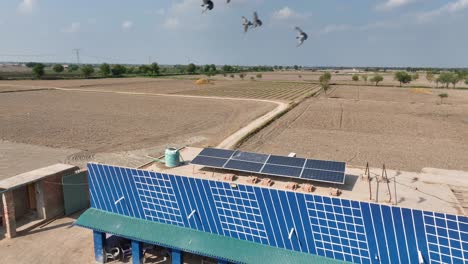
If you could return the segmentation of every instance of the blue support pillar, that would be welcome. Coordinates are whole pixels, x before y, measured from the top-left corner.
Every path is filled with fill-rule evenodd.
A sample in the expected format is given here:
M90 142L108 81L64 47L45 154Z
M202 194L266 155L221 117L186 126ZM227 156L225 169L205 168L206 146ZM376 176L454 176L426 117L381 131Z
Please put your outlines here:
M218 259L217 263L220 264L228 264L228 262L220 259Z
M180 251L175 249L172 249L171 258L172 256L172 264L183 264L183 260L182 255L184 253Z
M132 255L132 264L142 264L143 262L143 254L142 243L137 241L133 241L132 239L131 243Z
M104 263L104 250L106 238L106 234L101 232L95 231L93 231L94 251L96 263Z

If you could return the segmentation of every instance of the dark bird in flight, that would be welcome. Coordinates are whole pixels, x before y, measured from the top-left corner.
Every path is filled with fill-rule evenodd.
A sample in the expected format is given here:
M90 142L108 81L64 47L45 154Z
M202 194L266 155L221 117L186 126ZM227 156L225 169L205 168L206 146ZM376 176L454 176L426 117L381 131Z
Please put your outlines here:
M250 26L253 26L252 22L247 19L246 17L242 16L242 24L244 29L244 33L248 33L247 32Z
M231 1L232 0L227 0L227 4L229 4Z
M203 0L203 4L201 6L206 8L201 12L203 13L209 10L212 10L214 8L214 4L213 1L209 0Z
M295 38L298 40L298 44L297 47L301 46L304 42L304 41L308 39L308 35L300 28L296 26L295 29L298 33L297 37Z
M262 26L263 23L262 22L258 17L258 16L257 12L254 12L253 19L253 27L256 28L254 27L258 27Z

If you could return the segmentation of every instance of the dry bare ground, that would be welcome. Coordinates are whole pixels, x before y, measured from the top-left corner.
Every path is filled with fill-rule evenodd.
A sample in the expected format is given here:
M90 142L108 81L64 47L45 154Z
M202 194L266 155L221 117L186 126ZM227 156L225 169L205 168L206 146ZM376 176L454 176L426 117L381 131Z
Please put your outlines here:
M302 156L346 161L353 165L364 166L368 160L373 167L379 167L385 162L390 169L417 171L425 167L468 170L468 91L447 90L448 100L443 104L439 104L440 100L437 95L440 90L422 92L418 90L396 88L370 87L343 87L338 87L328 96L332 98L311 98L245 142L240 149L269 153L286 154L296 152ZM357 100L359 90L360 100Z
M68 81L22 81L14 82L8 81L0 82L0 87L11 89L24 89L24 87L66 87L71 90L77 88L85 91L65 90L52 90L0 93L0 141L5 147L0 149L9 150L1 156L1 164L28 162L27 159L34 159L39 167L62 161L72 162L77 161L77 165L82 165L91 160L129 166L137 166L150 160L146 155L159 155L167 145L175 145L214 146L230 135L248 124L252 121L275 108L275 104L263 102L198 98L155 96L147 94L125 94L99 91L133 92L172 93L178 89L186 89L190 84L190 89L205 89L182 81L146 79L109 79L103 80ZM37 148L39 145L64 150L60 153L76 152L59 160L54 150L53 155L48 155L49 148ZM13 171L6 166L0 166L0 178L23 172L17 168ZM11 144L25 143L21 147L25 152L38 154L26 156L17 151L12 151ZM44 151L41 156L39 149ZM54 159L45 159L49 156Z
M262 76L262 80L267 81L295 81L300 82L309 81L318 82L320 76L323 72L304 72L298 71L296 72L292 71L290 72L285 72L263 73ZM342 84L363 85L373 85L370 81L366 82L362 80L356 82L352 81L352 77L354 73L332 73L332 83ZM430 83L426 78L426 74L420 72L420 76L418 80L411 82L408 86L417 86L434 87L434 89L436 85L434 82ZM399 86L399 82L395 80L392 72L388 72L386 73L379 73L384 77L384 81L378 85L385 86ZM367 75L369 80L375 74L371 72L363 73L355 73L361 75ZM462 81L457 84L457 87L461 87L468 88L468 86ZM248 76L255 76L255 74L248 74ZM299 74L301 77L300 79Z
M205 139L199 144L213 145L255 118L265 113L273 107L268 104L252 102L224 101L189 98L163 98L155 96L108 94L70 91L35 91L24 93L11 93L0 95L0 114L1 118L0 133L3 140L60 148L73 148L85 150L104 151L128 150L143 147L165 141L182 140L192 137L200 137Z

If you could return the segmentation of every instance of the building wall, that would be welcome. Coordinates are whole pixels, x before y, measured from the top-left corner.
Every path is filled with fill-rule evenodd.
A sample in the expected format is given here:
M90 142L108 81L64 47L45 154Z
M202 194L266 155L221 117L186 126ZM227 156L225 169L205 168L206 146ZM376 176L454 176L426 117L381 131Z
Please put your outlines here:
M427 263L468 263L468 218L464 217L344 199L238 184L234 186L224 182L163 174L146 171L93 164L88 164L91 207L123 215L180 226L282 248L358 263L419 263L418 251Z
M17 220L27 213L29 210L29 204L27 186L24 186L17 189L13 190L13 194L15 206L15 219Z

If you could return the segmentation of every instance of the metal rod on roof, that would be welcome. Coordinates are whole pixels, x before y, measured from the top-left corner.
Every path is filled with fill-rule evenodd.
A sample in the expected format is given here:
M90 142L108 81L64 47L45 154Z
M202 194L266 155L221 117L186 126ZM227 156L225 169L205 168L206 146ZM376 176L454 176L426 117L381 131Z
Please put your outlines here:
M393 179L394 179L394 187L395 201L395 205L398 205L397 195L396 180L396 174Z
M376 202L378 203L379 189L379 181L378 179L377 179L376 183L377 181L376 194Z
M387 186L388 191L389 195L389 202L393 201L392 200L391 189L389 185L389 181L387 173L385 164L383 164L382 178L384 179Z

